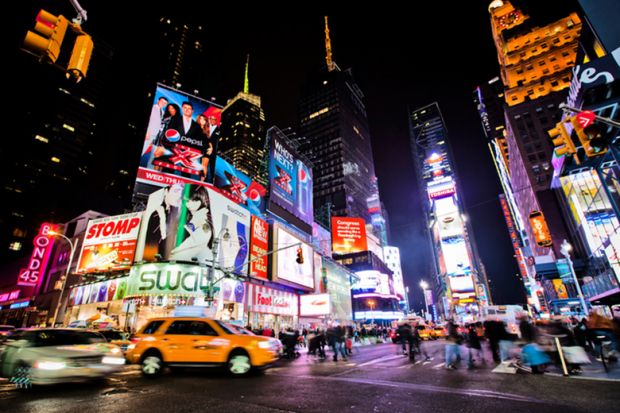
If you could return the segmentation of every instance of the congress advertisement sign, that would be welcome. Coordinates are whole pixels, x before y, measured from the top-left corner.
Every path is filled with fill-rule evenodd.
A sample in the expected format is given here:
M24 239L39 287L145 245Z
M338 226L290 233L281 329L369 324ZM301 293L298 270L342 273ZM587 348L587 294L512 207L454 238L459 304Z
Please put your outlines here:
M267 279L268 257L265 255L268 251L268 242L269 226L267 222L253 215L251 219L250 256L250 276L253 277Z
M134 213L102 218L89 221L81 250L77 268L77 272L84 273L124 269L130 267L133 261L142 213Z
M54 236L49 232L59 232L61 226L44 222L41 226L38 234L33 241L34 248L27 267L20 270L17 281L17 285L24 286L37 287L40 283L45 274L49 260L54 244Z
M158 85L155 94L140 160L137 178L138 182L159 186L164 186L181 182L204 182L212 175L216 157L217 142L220 135L219 131L221 112L221 107L194 96Z
M266 195L267 191L264 186L252 180L246 175L239 171L226 160L218 156L215 165L215 169L214 186L222 191L223 194L235 202L248 208L252 214L262 216L266 207Z
M136 250L136 261L154 262L159 261L189 261L206 264L212 264L214 257L214 248L218 247L216 268L226 268L234 273L243 275L247 274L247 266L249 252L250 214L248 210L235 203L208 186L184 184L175 184L150 194L144 213Z
M105 302L124 299L128 292L128 283L129 277L122 278L92 284L75 287L72 289L69 298L69 305L74 306L101 302Z
M301 161L295 151L282 139L274 134L271 134L271 142L269 168L270 196L270 201L278 205L308 224L312 224L313 220L313 196L312 173L311 169Z
M331 221L332 229L332 249L335 254L346 254L365 251L368 251L368 245L365 220L361 218L341 217L332 217Z
M272 277L273 280L284 280L307 288L314 289L313 258L313 251L311 247L290 232L284 229L282 225L276 223L273 227L273 250L283 249L281 250L273 254ZM297 247L281 249L299 243L301 243L302 254L304 258L304 262L300 264L296 262L297 258Z
M331 312L331 299L329 294L310 294L306 295L300 295L299 298L300 306L299 315L303 317L304 316L320 316L329 315Z

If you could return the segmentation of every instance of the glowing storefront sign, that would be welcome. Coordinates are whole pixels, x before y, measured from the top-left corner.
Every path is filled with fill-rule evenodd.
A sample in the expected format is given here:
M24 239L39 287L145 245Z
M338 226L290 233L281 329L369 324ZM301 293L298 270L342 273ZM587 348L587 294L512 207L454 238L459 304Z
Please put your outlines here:
M14 290L9 292L3 293L0 294L0 303L3 303L8 301L13 300L18 298L20 294L20 290Z
M327 315L331 313L331 298L329 294L312 294L308 295L303 295L299 296L300 306L300 316L310 316Z
M27 268L21 269L19 273L17 285L30 286L38 286L46 269L54 244L54 236L48 234L51 232L58 232L59 226L47 223L43 223L38 234L33 241L34 248Z
M538 211L532 211L529 216L530 224L535 237L535 240L538 245L542 247L548 247L552 245L553 241L551 235L544 217L542 212Z

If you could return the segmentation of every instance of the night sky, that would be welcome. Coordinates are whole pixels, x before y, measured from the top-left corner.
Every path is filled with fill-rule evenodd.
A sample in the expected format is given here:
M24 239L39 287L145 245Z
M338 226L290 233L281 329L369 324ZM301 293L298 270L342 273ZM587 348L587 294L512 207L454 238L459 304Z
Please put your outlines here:
M416 2L409 5L415 11L405 13L401 6L374 5L357 13L333 13L328 10L285 14L285 9L217 10L202 3L182 2L183 8L174 9L169 1L160 10L150 2L148 10L127 10L127 2L82 0L81 4L89 13L89 21L83 25L84 30L115 48L116 79L107 92L127 97L119 109L139 114L138 118L146 125L149 109L144 96L155 87L141 89L145 76L157 63L148 52L156 46L153 32L158 14L190 14L195 18L200 15L210 40L206 45L208 70L203 88L221 104L241 91L246 53L250 54L250 92L261 96L268 126L276 125L282 129L296 124L296 104L301 86L309 74L325 64L323 15L329 14L333 58L342 70L350 67L365 96L381 198L388 210L393 245L400 246L404 277L412 292L413 306L421 309L424 301L418 284L420 279L430 280L429 254L423 229L420 194L416 184L409 144L407 106L415 108L438 101L447 125L467 215L471 221L481 257L490 279L493 299L498 303L524 303L523 289L516 275L518 271L497 197L501 190L472 98L475 87L500 74L491 33L487 1L447 2ZM35 13L29 15L31 6L15 19L16 47L34 23ZM34 2L52 12L59 12L58 2ZM71 10L68 0L61 7ZM130 156L138 162L138 155L131 152Z

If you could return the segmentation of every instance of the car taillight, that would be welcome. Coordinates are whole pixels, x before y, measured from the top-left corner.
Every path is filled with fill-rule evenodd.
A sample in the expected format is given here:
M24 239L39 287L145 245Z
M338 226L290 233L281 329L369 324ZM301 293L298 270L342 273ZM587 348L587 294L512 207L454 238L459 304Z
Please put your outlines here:
M142 339L135 337L134 337L130 339L131 343L136 344Z

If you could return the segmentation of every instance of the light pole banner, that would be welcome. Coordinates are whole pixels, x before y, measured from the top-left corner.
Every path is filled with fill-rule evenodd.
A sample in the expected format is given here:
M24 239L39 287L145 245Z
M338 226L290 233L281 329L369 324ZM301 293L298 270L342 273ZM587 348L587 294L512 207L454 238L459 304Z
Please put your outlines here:
M428 289L424 289L425 299L427 306L430 306L434 304L433 295L432 290Z

